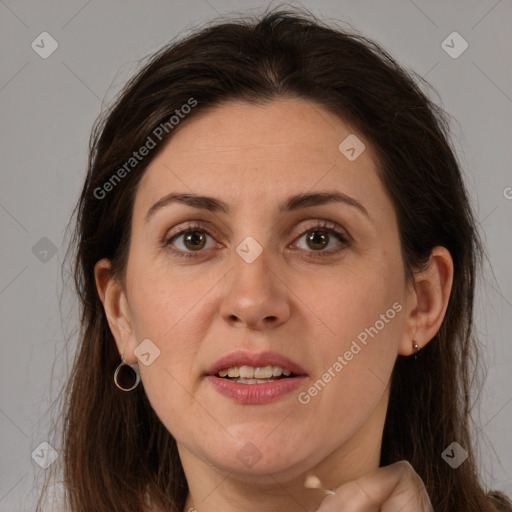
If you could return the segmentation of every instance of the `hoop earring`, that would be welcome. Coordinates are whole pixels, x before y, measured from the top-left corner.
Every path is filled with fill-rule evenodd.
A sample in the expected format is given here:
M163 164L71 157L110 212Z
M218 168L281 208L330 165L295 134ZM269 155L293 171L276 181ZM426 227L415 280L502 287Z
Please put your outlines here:
M128 392L133 390L139 385L140 381L140 376L137 363L130 365L124 362L123 357L121 362L116 369L114 373L114 382L117 387L123 391Z
M414 360L417 360L417 355L418 353L421 349L421 347L417 344L415 339L412 340L413 345L414 355Z

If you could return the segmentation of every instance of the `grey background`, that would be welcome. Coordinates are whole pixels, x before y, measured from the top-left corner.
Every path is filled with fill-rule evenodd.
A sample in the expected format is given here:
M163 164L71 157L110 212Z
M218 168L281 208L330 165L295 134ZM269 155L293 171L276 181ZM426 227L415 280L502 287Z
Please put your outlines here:
M7 1L0 1L1 74L0 78L1 154L0 220L2 233L0 287L1 320L0 395L0 512L34 510L35 482L45 471L30 457L34 449L48 438L51 415L47 412L70 368L77 328L75 302L70 285L62 282L61 269L67 242L65 229L85 176L89 132L103 104L109 102L136 68L138 60L194 26L228 12L262 11L267 2L215 0L167 1ZM482 477L486 484L512 494L512 393L511 382L512 274L510 269L512 204L511 142L512 108L512 30L512 3L507 0L442 1L402 0L358 0L302 1L303 5L319 16L347 21L359 31L381 43L402 64L423 76L438 90L443 105L453 117L453 140L465 172L489 255L478 296L477 325L488 368L480 409L475 412L476 436L482 455ZM45 30L58 42L58 48L47 60L40 57L30 45ZM470 44L461 56L453 60L440 45L455 30Z

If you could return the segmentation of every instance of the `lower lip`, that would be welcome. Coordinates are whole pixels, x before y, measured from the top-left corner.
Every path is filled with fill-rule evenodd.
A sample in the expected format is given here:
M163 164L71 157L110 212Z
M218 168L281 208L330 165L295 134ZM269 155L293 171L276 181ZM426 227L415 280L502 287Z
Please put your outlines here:
M240 404L263 404L275 401L296 390L302 383L305 380L306 376L289 377L284 379L279 379L272 382L259 384L243 384L223 378L215 376L206 376L207 380L211 383L220 394Z

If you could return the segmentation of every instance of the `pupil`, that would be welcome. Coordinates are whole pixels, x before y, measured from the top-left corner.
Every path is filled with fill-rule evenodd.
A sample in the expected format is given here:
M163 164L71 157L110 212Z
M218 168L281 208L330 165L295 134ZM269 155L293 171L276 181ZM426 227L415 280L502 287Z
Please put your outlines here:
M321 248L325 247L325 244L328 240L328 235L324 232L318 231L316 231L308 237L308 242L311 242L313 246L316 245L318 246L312 248ZM319 237L315 234L317 234L320 233ZM322 246L322 242L326 242L323 244Z
M185 243L187 244L191 244L193 248L197 249L198 247L201 248L204 246L204 236L198 231L193 231L186 235L185 239ZM199 244L198 246L198 242L199 240Z

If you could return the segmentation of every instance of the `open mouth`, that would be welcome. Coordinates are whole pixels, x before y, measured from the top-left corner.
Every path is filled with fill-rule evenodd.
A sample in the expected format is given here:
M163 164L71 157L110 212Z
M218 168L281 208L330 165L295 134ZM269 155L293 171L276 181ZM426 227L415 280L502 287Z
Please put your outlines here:
M255 367L245 365L241 366L235 366L223 369L218 372L215 376L241 384L263 384L272 382L279 380L295 377L295 374L290 370L277 365L271 365Z
M226 355L213 364L206 372L205 377L214 390L237 404L248 405L258 405L280 400L290 395L302 385L307 377L306 371L293 361L278 352L268 351L257 353L253 353L246 351L237 351Z

